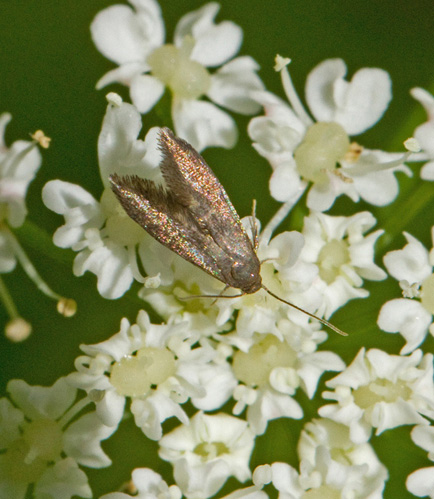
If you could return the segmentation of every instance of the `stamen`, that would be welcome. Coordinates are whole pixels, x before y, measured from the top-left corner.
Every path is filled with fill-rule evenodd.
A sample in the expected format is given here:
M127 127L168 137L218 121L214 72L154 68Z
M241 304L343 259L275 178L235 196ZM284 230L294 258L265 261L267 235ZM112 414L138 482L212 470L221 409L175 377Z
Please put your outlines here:
M77 414L85 407L93 401L87 396L86 396L75 403L58 421L58 423L62 429L63 428L75 417L76 413Z
M37 130L35 133L30 135L32 139L42 147L42 148L47 149L49 146L52 139L51 138L46 136L42 130Z
M414 153L410 151L403 153L401 157L395 160L383 163L357 164L355 166L347 167L342 167L343 171L352 176L363 175L370 173L381 171L385 171L401 165L410 158Z
M8 239L8 241L17 259L28 276L35 284L39 290L47 296L59 302L58 307L58 311L68 317L74 315L77 307L75 300L70 298L68 299L60 295L52 290L39 274L22 248L18 241L12 233L11 231L4 229L4 233Z
M287 216L293 207L304 193L307 187L307 182L302 182L298 191L292 198L284 203L275 214L267 224L262 232L259 237L261 241L269 241L274 231Z
M312 125L313 121L305 110L303 105L294 87L287 68L286 64L283 66L278 64L278 61L285 60L280 56L276 56L276 65L277 69L280 69L282 85L289 102L301 121L308 127ZM288 59L288 64L290 61Z
M11 342L21 342L28 338L32 330L32 325L20 316L10 293L2 278L0 276L0 298L11 320L5 325L5 335Z
M21 317L13 319L6 324L5 329L5 336L11 341L15 343L21 342L27 339L30 335L32 331L32 327L31 324Z
M138 268L136 254L135 245L129 245L128 248L128 255L129 265L131 269L134 279L138 282L142 283L142 284L146 282L147 277L143 276Z

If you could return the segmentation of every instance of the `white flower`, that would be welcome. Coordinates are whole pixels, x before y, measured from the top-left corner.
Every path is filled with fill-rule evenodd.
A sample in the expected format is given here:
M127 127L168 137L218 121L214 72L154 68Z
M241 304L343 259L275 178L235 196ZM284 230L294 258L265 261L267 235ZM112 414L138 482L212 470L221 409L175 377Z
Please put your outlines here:
M135 248L143 255L141 248L151 240L150 236L126 215L108 186L108 176L115 172L121 175L141 174L156 179L160 174L157 168L160 158L156 141L157 129L150 129L144 141L137 138L141 128L141 116L131 104L118 103L111 94L98 143L99 164L102 181L106 188L102 195L100 202L80 186L58 180L48 182L44 187L42 194L44 203L48 208L65 217L65 224L56 231L53 238L55 245L64 248L71 248L78 253L75 259L73 270L75 275L79 276L90 270L98 277L98 291L106 298L119 298L128 290L134 279L144 282L137 268Z
M432 181L434 180L434 97L424 89L416 87L411 90L411 95L422 104L427 114L428 118L426 122L418 126L414 132L414 136L417 140L422 148L424 155L423 159L416 156L417 159L426 161L421 170L420 175L422 179Z
M406 232L403 232L408 244L402 249L389 252L384 256L384 263L388 271L395 279L399 280L403 291L404 298L394 299L387 302L381 308L377 322L379 327L386 332L393 333L399 332L407 342L399 353L404 354L410 353L422 343L428 333L434 335L433 317L434 305L433 285L434 281L433 269L434 263L434 250L429 251L415 238ZM432 232L432 238L434 243L434 226Z
M388 476L386 468L380 463L371 446L367 443L355 445L349 438L348 431L345 427L327 420L317 420L307 424L301 434L298 446L298 455L300 462L300 473L288 464L281 462L259 466L254 470L253 481L256 486L261 487L271 483L279 493L279 498L300 499L312 495L312 497L333 497L369 499L381 499L385 481Z
M254 446L254 434L248 427L246 422L225 414L205 415L200 412L190 419L189 425L182 425L161 438L159 454L161 458L172 463L174 468L174 475L176 482L186 496L193 499L206 498L213 496L223 485L229 477L233 476L242 482L246 481L251 475L248 463Z
M95 413L88 413L71 423L68 420L77 413L71 407L76 397L76 390L67 384L64 378L59 378L52 387L30 386L21 380L13 380L9 382L7 388L16 408L6 399L0 399L0 497L25 498L28 487L33 483L36 496L58 497L55 491L62 490L62 498L69 498L78 495L82 497L92 497L85 473L78 468L79 464L95 468L110 466L111 461L101 448L101 441L108 438L114 431L102 424Z
M381 499L384 485L384 477L382 483L379 478L375 483L369 484L369 478L365 476L368 466L364 465L345 466L336 461L332 461L331 454L324 447L320 447L316 452L314 466L306 461L300 467L300 472L285 462L275 462L270 465L261 465L254 470L253 481L258 487L266 485L271 483L277 491L279 499L302 499L306 497L331 498Z
M196 404L210 410L219 408L230 396L235 383L228 365L224 364L220 365L212 363L217 353L210 347L205 346L192 349L186 323L159 325L151 324L146 313L142 311L138 313L137 324L130 325L126 318L122 320L120 331L107 340L98 344L80 346L86 355L76 359L77 372L71 374L67 377L71 384L86 391L91 399L95 401L97 413L103 422L109 426L113 427L118 425L123 415L126 399L131 398L131 411L134 415L136 423L149 438L157 440L162 436L161 424L170 417L176 417L182 422L186 423L188 418L180 406L191 397Z
M278 65L290 105L268 92L257 92L253 95L265 109L265 116L253 118L249 125L249 133L258 152L269 161L273 169L270 184L271 195L279 201L287 202L295 198L298 192L306 187L308 182L312 183L307 199L307 205L311 210L324 211L330 208L338 196L345 194L355 202L361 198L374 205L383 206L393 201L398 193L398 185L394 175L397 170L410 174L410 170L402 164L408 156L364 149L356 143L350 144L349 135L359 134L371 127L379 120L386 109L391 98L391 85L389 76L385 71L374 68L366 68L358 71L350 82L345 81L346 67L341 59L331 59L323 62L313 69L308 77L306 85L306 99L311 111L317 122L313 121L304 109L293 87L285 64Z
M168 486L167 484L158 473L148 468L138 468L133 470L131 484L135 498L140 499L181 499L182 495L180 489L176 485ZM133 496L122 492L113 492L101 496L100 499L127 499Z
M323 298L322 304L317 311L318 315L328 318L340 307L351 299L367 297L369 293L362 288L363 279L376 280L386 279L387 274L374 263L374 246L378 238L383 234L384 230L378 230L367 235L363 235L376 224L376 220L370 212L361 212L349 217L340 216L334 217L318 213L312 213L304 219L304 226L302 232L305 242L300 256L300 260L309 264L315 264L318 268L318 274L312 285Z
M29 184L34 178L41 164L42 159L35 142L20 140L14 142L11 147L7 147L4 140L6 126L12 118L9 113L1 113L0 118L0 224L6 223L15 228L21 226L24 222L27 212L25 200ZM10 272L15 268L17 259L9 231L4 226L0 232L0 273Z
M27 213L27 209L25 203L25 199L28 187L30 183L34 178L41 164L41 156L35 142L20 140L14 142L9 149L4 142L5 129L12 117L9 113L4 113L0 115L0 221L6 220L11 227L18 227L23 224Z
M407 477L406 484L407 489L414 495L421 497L429 496L430 498L434 498L434 467L429 467L416 470ZM432 461L434 461L434 426L415 426L411 433L411 437L414 443L428 452L428 458Z
M422 415L432 418L434 413L433 355L429 353L423 356L421 351L417 350L407 357L392 355L377 349L366 351L362 348L351 365L336 377L325 383L328 387L333 388L334 392L324 392L323 397L329 400L336 400L336 404L325 405L318 410L319 414L349 427L351 440L355 443L367 442L371 435L372 428L376 428L376 436L386 430L408 424L427 424L427 420Z
M264 434L269 420L284 417L299 419L303 417L303 411L299 404L293 398L298 388L302 388L309 397L313 398L321 375L326 371L340 371L346 366L337 354L327 351L316 352L317 345L325 341L327 335L322 331L315 331L314 327L318 328L318 324L312 324L310 332L307 327L300 327L288 320L282 319L278 325L279 339L274 335L270 334L264 335L257 334L252 337L252 344L246 352L239 351L234 354L232 365L236 377L240 383L234 392L234 397L237 402L233 412L238 415L247 407L247 420L256 434Z
M328 487L341 490L344 497L376 498L380 499L388 476L387 469L379 460L370 444L366 443L355 444L350 440L349 429L345 426L326 419L318 419L306 424L300 436L298 447L298 456L301 462L300 469L305 472L309 469L309 473L312 477L315 471L323 474L323 480ZM318 456L322 453L327 456L328 464L325 470L318 469Z
M251 91L263 89L263 85L256 73L258 66L252 58L247 56L232 59L239 51L242 39L242 29L228 20L215 25L214 20L220 6L213 2L183 16L175 29L174 44L164 44L165 30L159 4L153 0L130 0L135 10L125 5L114 5L98 13L91 25L92 38L99 51L120 66L102 77L96 86L100 88L115 81L129 86L131 99L141 113L146 113L158 102L167 87L172 92L172 117L176 134L185 139L199 150L212 146L233 147L238 136L234 120L218 106L243 114L254 114L261 108L249 95ZM216 72L211 73L206 69L221 66ZM216 104L201 100L205 96Z

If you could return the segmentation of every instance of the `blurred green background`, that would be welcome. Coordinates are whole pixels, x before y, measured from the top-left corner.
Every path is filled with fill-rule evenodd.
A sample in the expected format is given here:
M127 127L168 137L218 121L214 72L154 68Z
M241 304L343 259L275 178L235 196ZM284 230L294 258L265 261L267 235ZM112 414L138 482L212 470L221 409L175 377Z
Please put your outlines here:
M89 34L90 22L98 11L117 2L106 1L0 0L0 63L0 110L12 113L13 119L6 131L6 142L28 138L28 133L40 128L53 139L50 149L42 152L43 164L30 188L27 200L29 212L28 221L16 234L42 275L58 293L77 299L78 311L74 318L64 319L56 313L54 303L38 292L20 268L3 277L21 313L33 325L33 335L23 344L15 345L0 337L0 388L3 395L8 379L21 378L32 384L51 385L59 376L71 373L80 343L95 343L108 337L118 330L121 314L133 321L140 306L134 289L115 306L97 294L95 276L88 274L78 279L72 276L73 252L53 247L50 236L64 219L46 209L41 200L41 189L48 180L57 178L80 184L98 198L102 192L97 163L96 143L106 105L105 94L114 89L128 101L126 87L112 86L97 92L94 87L97 80L114 65L96 51ZM290 69L295 84L302 97L306 76L313 67L325 58L340 57L348 64L349 77L361 67L380 67L389 72L393 82L393 101L381 122L356 140L368 147L402 151L401 144L425 118L422 108L409 97L409 89L416 86L434 90L434 2L430 0L408 2L392 0L332 1L307 0L301 1L223 0L217 20L232 20L244 29L244 42L240 53L253 56L261 66L260 74L268 89L283 96L279 77L272 69L276 52L293 60ZM252 150L246 132L247 118L236 118L240 126L240 140L234 150L208 149L204 155L227 190L241 216L250 214L252 198L258 199L258 215L264 224L279 206L268 194L269 165ZM343 200L337 202L331 213L348 215L364 209L370 209L390 235L380 243L379 264L384 251L403 246L402 230L408 230L430 248L434 203L434 185L420 182L415 164L415 179L407 180L400 174L401 194L391 207L377 209ZM368 284L373 299L354 302L333 317L333 322L352 334L348 340L333 334L323 348L337 351L348 363L362 346L382 348L397 354L404 343L398 335L387 335L376 328L376 319L381 303L399 294L398 284L391 278L389 283ZM118 475L109 469L89 473L95 495L112 490L128 479L131 467L149 465L167 474L170 484L170 465L155 463L155 444L146 440L130 421L104 446L114 459ZM391 474L384 497L409 497L403 484L408 473L427 463L425 453L410 443L408 428L400 428L372 441ZM289 420L272 422L266 436L259 438L252 463L256 465L279 459L295 464L294 449L302 423ZM167 29L167 41L171 41L174 27L182 15L201 6L204 1L160 2ZM308 419L314 416L320 400L310 401L298 394ZM293 215L280 229L299 228L302 212L295 210ZM151 126L169 124L156 122L144 115L144 133ZM434 350L431 336L424 344L424 352ZM7 319L4 309L0 307L1 331ZM141 438L141 446L131 444ZM424 196L424 203L415 203Z

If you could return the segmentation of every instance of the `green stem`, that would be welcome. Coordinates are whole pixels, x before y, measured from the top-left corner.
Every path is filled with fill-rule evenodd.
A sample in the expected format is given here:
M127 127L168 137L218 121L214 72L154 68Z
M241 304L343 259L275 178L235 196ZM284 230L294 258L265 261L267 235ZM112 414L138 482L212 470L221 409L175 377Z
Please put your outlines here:
M4 232L8 239L10 246L13 250L13 252L25 272L29 277L35 284L40 291L49 297L57 301L61 300L63 297L58 294L59 293L54 292L42 278L34 266L11 231L8 230Z
M17 309L15 305L12 297L9 292L7 287L4 282L4 281L0 276L0 299L4 305L8 314L12 320L20 317Z

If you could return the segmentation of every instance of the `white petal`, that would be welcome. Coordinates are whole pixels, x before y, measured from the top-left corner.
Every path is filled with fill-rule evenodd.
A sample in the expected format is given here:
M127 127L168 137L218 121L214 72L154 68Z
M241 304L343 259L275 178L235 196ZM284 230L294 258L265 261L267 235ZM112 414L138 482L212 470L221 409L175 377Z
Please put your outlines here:
M248 408L247 415L247 419L256 435L260 435L264 433L267 427L268 421L282 417L286 417L296 419L301 419L303 416L303 411L299 404L291 397L285 394L279 394L275 391L271 392L268 391L259 396L256 402Z
M330 185L322 186L317 185L319 184L313 184L308 192L307 199L306 203L309 209L313 211L327 211L333 204L337 196L337 192L333 190Z
M308 77L306 85L306 98L312 113L318 121L333 121L341 124L348 134L353 135L359 134L368 129L378 121L386 110L391 99L391 82L388 73L380 69L374 68L365 68L356 72L350 82L345 81L346 67L344 62L340 59L331 59L323 62L311 71Z
M297 369L297 373L303 381L304 386L304 390L310 399L312 399L316 391L319 379L325 371L341 371L345 368L345 364L341 358L332 352L323 351L325 352L316 352L303 358L301 368Z
M8 124L11 120L12 119L12 115L10 113L4 112L0 114L0 151L4 152L7 148L4 138L5 136L5 131Z
M188 417L178 403L171 399L161 392L155 391L153 394L142 400L137 398L132 401L131 407L131 411L134 415L135 423L144 433L149 438L153 440L160 440L163 432L161 424L168 418L175 417L184 424L188 424Z
M161 15L156 9L156 2L149 1L150 8L146 13L145 9L136 14L132 9L124 5L114 5L99 12L91 23L91 32L93 41L100 52L109 59L119 64L132 61L143 61L153 49L161 44L164 37Z
M268 499L268 495L256 486L252 486L237 490L221 498L222 499Z
M174 477L176 482L179 486L186 497L193 499L200 499L214 496L220 489L231 475L231 471L227 463L220 459L211 462L207 462L200 466L191 466L186 459L182 458L174 463Z
M306 493L300 485L300 479L299 475L295 469L286 463L280 462L276 462L271 465L272 471L272 482L275 488L280 492L279 496L281 499L285 498L290 499L301 499Z
M142 127L141 115L133 105L122 102L120 106L109 104L106 113L98 140L98 155L101 178L105 186L109 187L109 175L116 173L120 175L129 175L136 174L150 178L155 177L161 154L156 154L157 146L156 136L158 129L154 128L149 130L144 141L137 138Z
M2 231L0 231L0 274L10 272L15 268L16 264L16 260L14 252L12 247L10 243L8 235Z
M72 405L76 397L76 389L67 384L65 378L59 378L51 387L39 386L32 386L23 381L18 379L9 381L7 389L12 399L28 418L33 419L45 418L52 419L57 419Z
M428 120L430 121L434 120L434 97L427 91L419 87L412 88L410 92L411 96L420 102L424 108L428 116Z
M133 281L132 271L129 262L128 254L126 248L113 245L111 248L105 247L100 247L92 251L83 251L77 255L74 261L73 269L74 275L79 276L83 275L88 270L97 275L98 279L97 287L100 294L104 297L110 299L116 299L122 296L130 287Z
M47 497L59 499L70 499L74 496L88 498L92 498L92 492L90 488L86 474L80 469L74 459L68 458L58 461L54 465L47 468L35 484L34 497Z
M428 457L429 459L434 460L434 426L428 426L423 425L419 426L415 426L411 433L411 437L414 443L428 452L429 452Z
M80 186L75 184L58 180L54 180L46 183L42 191L42 199L45 205L51 210L58 214L65 215L66 212L78 206L89 205L96 208L98 207L98 203L93 196Z
M434 498L434 467L427 467L415 471L408 476L406 482L406 487L409 492L418 497L423 497L428 496L432 499Z
M263 84L256 72L259 68L258 64L250 57L249 56L239 57L222 66L216 73L211 76L211 86L207 94L209 98L218 104L235 112L248 115L258 113L261 108L257 101L252 98L251 91L263 90Z
M432 321L432 315L424 309L420 302L408 299L395 299L385 303L381 309L377 321L378 326L384 331L391 333L399 332L403 336L406 341L406 345L401 350L401 356L411 352L423 342L428 332L428 328Z
M275 265L280 271L282 267L291 267L295 264L299 257L305 242L302 234L296 231L285 231L272 238L268 245L266 258L272 258Z
M286 202L294 198L299 191L302 184L300 177L296 169L295 160L287 161L279 165L274 171L270 178L269 187L271 196L278 201L282 202Z
M423 180L430 181L434 181L434 161L429 161L431 162L428 162L421 168L420 175Z
M179 370L179 375L191 382L195 379L198 385L205 388L206 393L204 396L192 398L192 402L195 407L202 410L209 411L215 410L221 407L231 396L233 391L237 385L237 381L234 376L231 368L227 364L219 365L208 364L204 365L199 362L194 365L186 366L185 373Z
M96 404L96 412L101 421L107 426L116 428L120 422L124 413L125 403L125 397L118 394L113 390L106 391L102 400Z
M429 261L429 255L427 250L422 243L408 233L404 233L408 243L403 249L389 252L384 256L384 263L390 275L399 280L406 280L409 284L420 283L431 274L432 268Z
M238 137L236 125L233 119L226 113L211 103L203 101L174 100L172 110L172 115L176 134L191 144L196 150L201 151L207 147L216 146L227 148L233 148L236 142Z
M132 80L130 88L130 94L132 102L137 108L140 113L144 114L150 111L163 95L165 88L164 84L152 76L148 75L139 75Z
M110 357L117 362L121 361L122 358L133 353L139 349L142 348L144 343L141 331L137 328L132 328L129 322L125 317L121 321L120 331L116 333L106 340L96 344L90 345L81 345L81 350L91 357L94 357L100 354Z
M105 217L102 212L99 203L85 190L81 186L57 180L47 182L42 191L42 198L45 205L54 212L63 215L66 223L56 231L53 237L54 244L62 248L72 247L83 239L85 232L88 228L99 229L103 224Z
M131 63L126 63L114 69L109 71L102 76L98 81L95 86L97 90L99 90L110 84L115 83L119 83L128 86L130 86L132 79L138 75L139 75L148 70L147 65L141 62L129 62Z
M148 468L137 468L132 471L132 480L138 491L138 497L148 497L148 499L156 498L165 499L181 499L182 494L178 487L174 485L169 487L159 474Z
M414 131L414 136L417 140L424 151L428 154L430 158L434 158L434 117L433 120L425 123L416 128L415 133Z
M398 427L398 426L414 424L422 424L428 421L420 415L414 405L399 398L396 402L390 403L382 401L374 405L371 415L371 421L373 426L377 429L375 434L379 435L386 430Z
M24 415L22 411L14 407L12 403L6 398L0 398L0 419L1 423L0 430L0 450L3 451L8 447L10 443L17 439L21 436L21 431L20 427L24 421Z
M73 457L79 464L93 468L100 468L109 466L111 462L110 458L105 454L101 446L101 441L107 439L116 429L116 427L110 427L103 425L100 419L94 411L85 415L75 421L65 430L63 439L64 445L64 450L68 456Z
M341 385L347 386L356 389L370 382L370 372L365 359L365 350L363 347L358 353L346 370L335 377L333 379L326 382L326 386L329 387L335 388Z
M399 184L395 176L393 171L380 171L353 178L354 185L361 198L367 202L375 206L385 206L393 202L397 197L399 190Z
M184 37L189 35L193 37L196 42L192 53L191 58L206 66L214 67L222 64L236 55L240 48L242 41L242 29L234 23L229 21L224 21L218 24L214 24L214 19L220 8L219 4L215 2L210 2L199 9L183 16L177 25L174 37L175 45L180 46Z

